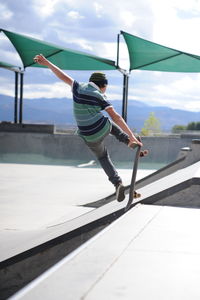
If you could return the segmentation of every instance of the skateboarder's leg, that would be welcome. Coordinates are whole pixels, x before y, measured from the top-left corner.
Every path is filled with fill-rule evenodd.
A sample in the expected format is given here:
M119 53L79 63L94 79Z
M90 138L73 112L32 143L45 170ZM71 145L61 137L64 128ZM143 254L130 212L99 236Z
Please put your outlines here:
M111 181L115 186L122 182L122 181L116 169L111 160L108 152L107 149L104 144L103 140L102 140L98 142L86 142L87 145L93 153L94 153L103 169L108 177L109 181Z
M117 138L115 139L117 139L121 142L122 142L127 145L131 148L133 149L137 148L137 144L135 143L131 143L133 144L129 145L129 137L124 131L123 132L119 126L112 122L111 121L112 125L111 130L110 134L111 134ZM148 150L142 150L140 153L140 157L143 157L148 155ZM137 136L136 137L137 139Z
M119 126L112 122L111 123L111 129L110 134L114 136L115 136L115 138L127 145L129 144L129 138L127 134L123 131L121 129Z
M108 152L104 144L103 139L102 141L93 143L86 143L90 149L95 155L99 161L100 164L104 171L108 177L109 181L115 186L116 191L116 195L117 199L119 202L124 200L125 198L125 188L122 183L122 181L116 169L111 160Z

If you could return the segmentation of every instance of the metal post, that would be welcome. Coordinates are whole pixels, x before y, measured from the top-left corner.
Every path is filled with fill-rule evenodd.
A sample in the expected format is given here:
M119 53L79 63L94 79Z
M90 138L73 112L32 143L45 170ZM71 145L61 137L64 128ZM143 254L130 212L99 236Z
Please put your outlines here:
M117 67L119 71L123 74L123 91L122 108L122 116L125 121L127 121L127 110L128 94L128 83L129 77L126 70L121 69L119 66L119 51L120 37L121 31L120 34L117 35Z
M14 110L14 123L17 123L18 121L18 74L20 73L16 72L15 73L15 95Z
M128 107L128 88L129 80L129 76L130 75L126 74L126 123L127 121Z
M123 92L122 107L122 116L125 121L126 121L126 74L123 74Z
M19 123L22 124L23 120L23 77L24 73L22 71L20 74L20 100L19 115Z
M122 116L125 121L127 121L127 106L128 102L127 104L128 100L128 79L129 79L127 74L125 72L123 75L123 96L122 111Z
M119 48L120 38L120 34L118 34L117 37L117 67L119 67Z

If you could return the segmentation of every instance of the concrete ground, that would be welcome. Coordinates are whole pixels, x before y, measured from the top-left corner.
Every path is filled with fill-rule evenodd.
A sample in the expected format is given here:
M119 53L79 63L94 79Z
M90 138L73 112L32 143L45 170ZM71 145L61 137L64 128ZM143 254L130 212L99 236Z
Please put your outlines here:
M34 165L12 164L0 164L0 238L1 242L0 261L11 256L21 250L26 250L21 248L23 245L19 242L22 237L28 240L28 236L39 235L40 230L44 230L45 228L59 224L83 215L94 208L84 207L80 205L98 200L114 192L113 186L108 181L102 169L96 168L84 168L60 166ZM132 170L120 170L119 173L123 178L125 184L129 184ZM148 175L153 170L138 170L138 178Z
M0 230L26 230L40 228L51 224L62 218L70 219L83 213L91 208L81 207L79 206L105 197L114 192L114 188L108 180L101 169L95 168L81 168L61 166L29 165L13 164L0 164ZM132 170L120 170L119 173L123 178L125 184L129 184ZM138 171L138 179L152 172L152 170L143 171Z

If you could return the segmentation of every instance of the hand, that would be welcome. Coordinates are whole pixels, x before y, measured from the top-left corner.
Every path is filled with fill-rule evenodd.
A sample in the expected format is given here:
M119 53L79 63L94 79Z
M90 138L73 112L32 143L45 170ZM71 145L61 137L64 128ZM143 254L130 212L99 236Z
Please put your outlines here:
M141 137L139 135L136 140L137 144L141 147L143 146L143 144L141 140Z
M139 141L139 140L134 137L130 138L129 137L129 142L128 146L133 145L131 144L135 144L138 145L142 147L143 145L143 143Z
M139 141L138 140L137 144L142 147L143 145L143 143Z
M42 54L38 54L40 55L36 55L33 60L35 61L33 62L35 62L42 65L48 66L49 62Z

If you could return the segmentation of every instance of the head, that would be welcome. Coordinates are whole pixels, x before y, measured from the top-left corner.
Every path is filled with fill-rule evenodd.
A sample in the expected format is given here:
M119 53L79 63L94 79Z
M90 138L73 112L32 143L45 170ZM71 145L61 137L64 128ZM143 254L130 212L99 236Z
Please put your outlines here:
M95 72L93 73L92 73L89 79L90 82L94 82L100 89L103 92L105 92L106 88L108 84L108 81L105 74L101 72Z

